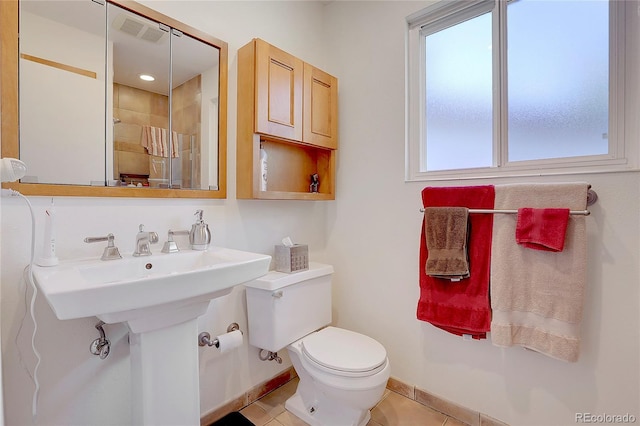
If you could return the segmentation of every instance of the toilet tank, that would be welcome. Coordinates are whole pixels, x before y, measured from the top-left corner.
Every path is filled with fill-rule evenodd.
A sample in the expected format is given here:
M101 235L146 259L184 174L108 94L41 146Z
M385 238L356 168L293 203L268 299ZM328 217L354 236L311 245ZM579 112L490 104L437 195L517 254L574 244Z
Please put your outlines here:
M331 323L331 282L333 266L310 262L308 270L295 273L286 273L271 271L262 277L244 284L246 289L248 320L249 343L256 347L276 352L308 334Z

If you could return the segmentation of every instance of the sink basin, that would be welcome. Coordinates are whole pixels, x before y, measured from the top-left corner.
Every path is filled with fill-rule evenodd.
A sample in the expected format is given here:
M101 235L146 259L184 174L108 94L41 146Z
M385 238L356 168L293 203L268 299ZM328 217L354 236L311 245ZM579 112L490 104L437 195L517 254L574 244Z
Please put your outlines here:
M149 426L168 425L200 425L199 386L198 317L207 311L210 300L228 294L234 286L257 278L267 273L271 256L216 247L203 251L188 251L139 257L131 256L106 262L96 258L64 262L52 267L33 266L34 279L58 318L62 320L95 316L106 323L125 322L130 330L129 336L132 389L132 424Z
M205 251L187 250L170 254L161 253L143 257L130 256L117 260L105 261L95 258L63 262L53 267L33 266L33 272L35 280L57 317L62 320L96 316L106 323L127 322L151 316L166 315L168 311L184 311L184 307L228 294L234 286L261 276L267 273L271 256L217 247L212 247Z

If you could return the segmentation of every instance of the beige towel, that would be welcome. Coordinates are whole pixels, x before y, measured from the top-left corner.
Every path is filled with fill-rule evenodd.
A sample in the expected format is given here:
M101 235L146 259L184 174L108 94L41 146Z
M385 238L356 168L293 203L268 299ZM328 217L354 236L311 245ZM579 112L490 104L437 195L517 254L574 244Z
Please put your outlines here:
M518 245L515 238L517 215L495 214L493 225L491 264L491 301L492 311L491 336L493 344L500 346L510 346L517 345L532 349L554 358L574 362L578 359L580 340L580 325L582 316L586 277L586 217L571 215L567 227L564 252L551 252L534 250ZM568 208L572 210L585 210L588 187L587 183L567 183L563 184L520 184L495 186L495 209L517 209L525 207L542 208Z
M167 133L167 129L145 125L142 130L141 145L145 148L150 155L165 157L169 157L169 151ZM171 145L172 150L171 157L175 158L179 157L179 148L177 132L172 132Z
M468 230L468 209L463 207L425 207L425 236L427 249L429 254L426 263L426 274L433 277L448 279L452 281L458 281L469 276L469 266L467 250Z

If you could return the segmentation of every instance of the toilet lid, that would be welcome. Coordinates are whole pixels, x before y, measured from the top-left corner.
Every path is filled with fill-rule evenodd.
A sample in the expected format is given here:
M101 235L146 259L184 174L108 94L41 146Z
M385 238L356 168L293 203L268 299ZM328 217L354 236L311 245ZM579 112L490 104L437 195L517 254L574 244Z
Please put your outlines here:
M386 361L387 355L384 346L372 338L355 332L334 327L328 327L306 337L302 341L302 351L311 360L323 366L334 370L346 372L364 372L376 369Z

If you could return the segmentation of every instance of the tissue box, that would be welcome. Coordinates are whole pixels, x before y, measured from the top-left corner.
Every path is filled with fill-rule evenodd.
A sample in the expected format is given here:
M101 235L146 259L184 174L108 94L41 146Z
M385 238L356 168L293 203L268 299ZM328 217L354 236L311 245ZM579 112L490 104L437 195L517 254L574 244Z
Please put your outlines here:
M301 271L309 269L308 254L308 246L301 244L294 244L293 246L277 245L275 247L275 271L284 272L288 273Z

